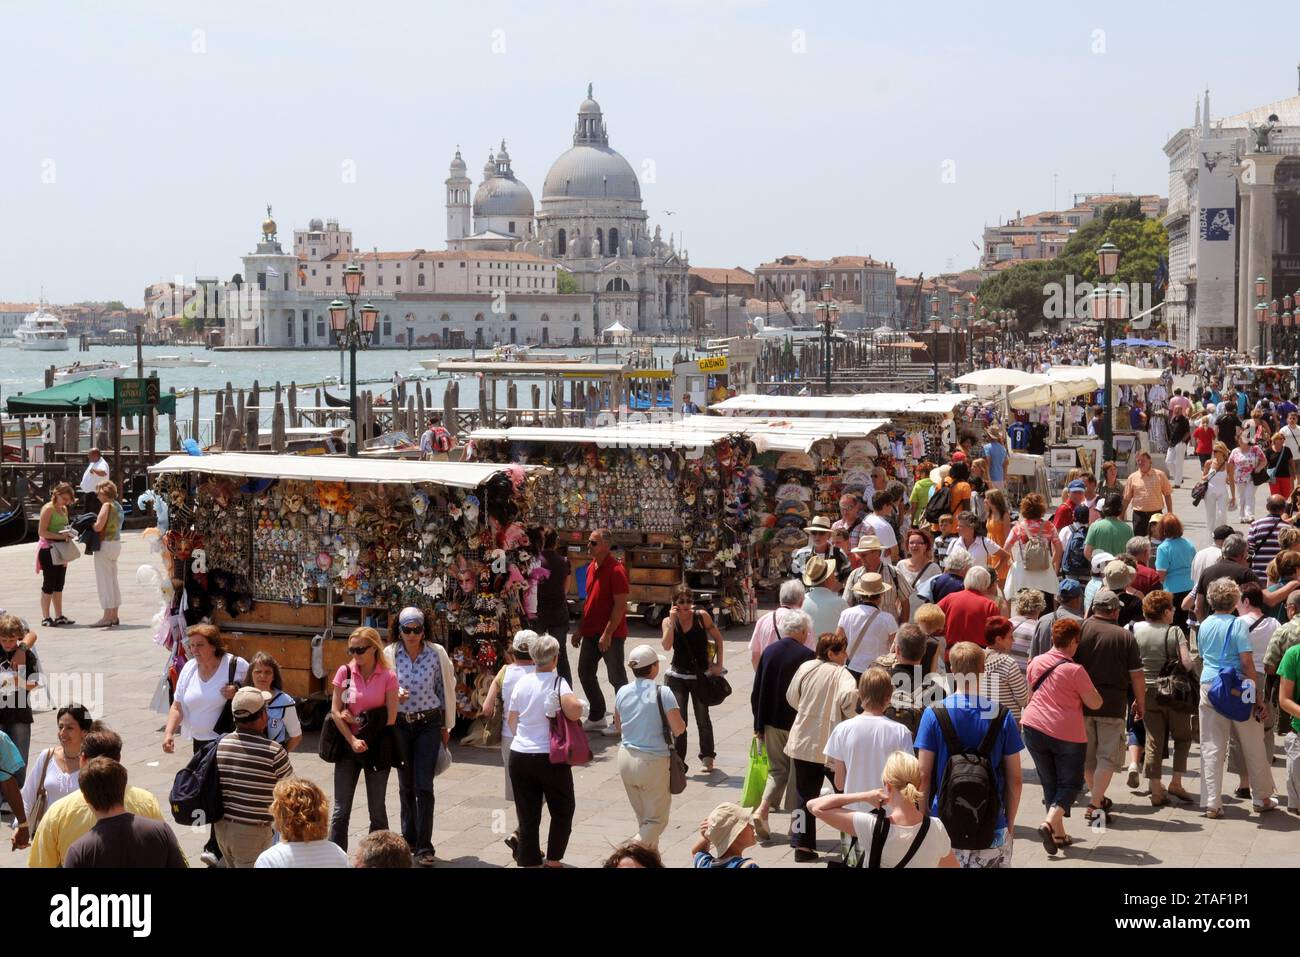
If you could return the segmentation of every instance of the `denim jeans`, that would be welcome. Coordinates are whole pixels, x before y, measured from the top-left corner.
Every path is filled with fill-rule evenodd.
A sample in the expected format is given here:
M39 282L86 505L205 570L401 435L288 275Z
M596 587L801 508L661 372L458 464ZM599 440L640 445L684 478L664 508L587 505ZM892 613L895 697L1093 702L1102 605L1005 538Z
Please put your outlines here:
M598 681L598 667L601 660L605 661L609 682L616 691L628 683L624 662L626 638L612 638L608 649L602 653L599 649L599 636L583 637L579 651L578 674L582 689L590 704L588 720L599 721L604 719L606 712L605 700Z
M1032 757L1044 795L1044 805L1049 810L1054 806L1062 807L1067 817L1078 792L1084 783L1083 774L1086 744L1082 742L1068 742L1048 735L1029 726L1024 726L1021 731L1024 742Z
M435 804L434 783L434 771L441 743L441 726L439 722L430 721L413 730L400 716L395 728L407 756L406 764L398 770L401 828L403 836L413 851L433 850L432 835Z
M688 719L686 707L688 696L692 702L699 739L699 755L702 760L715 758L714 734L708 705L703 703L695 689L698 679L683 679L670 674L666 677L665 684L674 696L684 722ZM675 745L678 755L685 761L687 749L687 731L675 737Z
M20 789L25 782L26 766L29 761L31 730L31 723L4 722L0 724L0 731L8 735L18 749L22 757L24 765L13 777Z
M348 827L358 779L364 771L369 816L370 832L389 829L385 800L389 774L388 769L374 771L364 770L360 758L348 748L334 765L334 805L331 816L329 839L346 852L348 845Z

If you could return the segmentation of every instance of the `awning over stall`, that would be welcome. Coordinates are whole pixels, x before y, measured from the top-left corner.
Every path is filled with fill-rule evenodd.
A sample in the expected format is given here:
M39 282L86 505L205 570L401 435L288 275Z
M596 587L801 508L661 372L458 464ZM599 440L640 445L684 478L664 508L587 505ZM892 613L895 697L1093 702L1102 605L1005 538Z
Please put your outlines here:
M308 481L380 484L384 483L435 484L460 488L475 488L511 466L489 463L433 462L386 459L358 459L330 456L263 455L242 453L223 453L205 456L173 455L150 467L149 473L198 472L211 475Z
M796 396L741 394L711 405L710 412L752 414L846 416L910 414L946 415L965 403L974 400L972 395L959 393L875 393L858 395Z
M91 414L93 410L113 409L114 403L114 379L87 378L61 384L48 389L10 397L7 401L7 412L11 415L26 415ZM156 409L160 414L174 414L175 398L169 393L160 393Z

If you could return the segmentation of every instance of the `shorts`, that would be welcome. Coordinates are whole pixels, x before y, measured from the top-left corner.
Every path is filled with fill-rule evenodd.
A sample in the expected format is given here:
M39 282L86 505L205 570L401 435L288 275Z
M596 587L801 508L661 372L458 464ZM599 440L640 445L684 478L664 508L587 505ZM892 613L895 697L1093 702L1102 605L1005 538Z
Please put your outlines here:
M1125 718L1084 716L1087 744L1085 763L1085 771L1101 770L1113 773L1126 766L1125 757L1127 738Z

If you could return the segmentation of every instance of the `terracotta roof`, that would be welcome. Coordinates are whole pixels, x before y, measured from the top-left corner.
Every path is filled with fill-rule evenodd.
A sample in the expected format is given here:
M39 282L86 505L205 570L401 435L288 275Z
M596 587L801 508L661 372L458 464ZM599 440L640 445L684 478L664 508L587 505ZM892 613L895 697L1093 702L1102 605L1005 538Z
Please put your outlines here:
M807 269L862 268L868 266L884 266L884 263L868 256L835 256L828 260L811 260L801 256L784 256L775 261L761 264L756 268L760 270Z
M1016 247L1022 247L1034 245L1038 242L1038 237L1033 235L1016 235L1011 237L1012 245Z
M688 273L710 283L721 284L728 282L738 285L754 284L755 278L753 274L741 267L725 268L691 267Z
M15 312L31 313L38 308L38 303L8 303L0 302L0 312L6 313Z

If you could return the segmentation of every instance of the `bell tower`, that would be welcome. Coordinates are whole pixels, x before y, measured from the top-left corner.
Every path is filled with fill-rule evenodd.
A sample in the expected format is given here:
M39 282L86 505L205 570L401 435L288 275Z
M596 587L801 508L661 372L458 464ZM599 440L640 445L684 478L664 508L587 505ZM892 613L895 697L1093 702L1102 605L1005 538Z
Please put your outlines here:
M458 248L452 244L470 235L471 219L471 182L466 173L467 168L458 147L449 168L449 177L445 180L446 190L446 212L447 218L446 237L449 248Z

